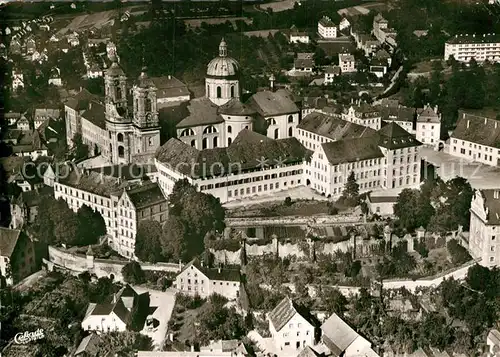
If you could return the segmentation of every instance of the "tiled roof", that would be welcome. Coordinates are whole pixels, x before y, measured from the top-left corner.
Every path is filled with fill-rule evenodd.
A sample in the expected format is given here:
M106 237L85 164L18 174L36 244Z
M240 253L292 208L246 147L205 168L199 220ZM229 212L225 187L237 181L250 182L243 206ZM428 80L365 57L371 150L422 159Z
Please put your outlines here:
M353 123L327 115L316 112L313 112L305 117L296 128L305 130L335 140L372 136L377 132L370 128Z
M352 343L359 335L345 322L335 313L327 319L321 326L322 334L322 339L325 344L330 350L334 356L340 356Z
M21 231L19 230L11 229L0 227L0 256L4 257L8 257L10 258L14 250L20 236Z
M339 75L341 71L340 67L338 66L326 66L324 70L325 72L326 73Z
M490 189L484 189L480 191L484 199L485 208L488 210L487 219L488 224L495 225L500 225L500 198L495 198L495 191L500 191L500 190Z
M358 138L341 140L322 144L322 147L328 160L331 165L335 165L343 163L347 163L384 157L378 143L378 137L372 137Z
M297 314L301 315L304 319L314 326L315 322L310 313L305 308L294 303L289 297L285 297L269 314L268 317L276 331L278 332L284 327L287 322Z
M269 91L262 91L254 94L250 99L248 103L251 106L260 114L265 117L277 115L297 113L299 109L295 103L293 94L286 90L280 89L275 92Z
M73 109L78 111L87 109L89 102L93 100L97 100L98 98L99 97L91 93L86 89L82 89L79 93L74 96L70 98L66 101L65 106L67 106Z
M301 59L297 58L294 62L294 67L297 68L311 68L314 66L314 62L313 59L305 58L307 59Z
M36 108L34 112L34 118L36 119L40 117L43 118L52 118L56 119L60 118L60 110L58 109L44 108Z
M190 95L189 91L186 85L182 82L173 76L167 76L163 77L150 77L157 89L157 99L167 98Z
M184 267L181 271L181 273L186 270L193 266L201 272L211 280L224 281L240 282L241 278L240 270L236 269L222 268L210 268L202 266L197 259L194 259Z
M316 352L316 351L309 346L307 346L302 349L302 351L296 356L299 357L317 357L321 355Z
M356 116L363 118L367 118L376 116L380 115L380 107L378 106L371 105L365 102L359 104L350 106L355 110Z
M139 297L137 293L127 284L119 292L115 294L111 303L97 304L90 304L86 314L86 317L90 315L94 315L103 316L108 315L113 311L124 323L128 323L131 316L131 311L133 304L134 300ZM130 298L132 303L127 302L128 298Z
M219 113L227 115L244 116L251 116L255 114L256 112L254 109L242 103L239 99L235 98L220 107L219 108Z
M205 125L215 124L224 122L223 118L219 115L218 111L218 107L207 98L203 97L194 99L189 103L188 108L190 114L185 118L178 123L176 127L178 128L191 127Z
M500 333L499 331L495 329L491 329L488 334L488 340L492 341L496 345L500 346Z
M86 119L95 125L101 128L102 129L106 129L105 118L105 107L101 104L95 101L91 101L89 105L88 109L83 112L81 116L81 117Z
M381 106L380 109L381 119L385 121L392 121L392 120L396 121L413 122L414 118L415 110L412 108L407 107L398 105L399 106L390 106Z
M130 199L134 205L136 209L139 209L145 207L163 202L166 202L166 199L157 183L148 183L126 191Z
M210 167L221 169L220 163L224 168L224 172L232 171L241 169L243 171L250 169L261 168L263 159L267 165L276 165L277 160L283 163L294 163L302 161L309 155L309 151L295 138L290 138L274 140L252 131L244 129L238 135L228 148L205 149L200 151L178 140L173 138L158 149L155 155L156 159L170 167L175 168L183 174L195 177L209 177L211 173L203 171L203 167ZM189 165L185 165L185 163L195 163L195 166ZM213 172L214 176L219 173ZM219 165L211 165L217 163Z
M100 340L98 335L94 333L91 333L91 334L82 339L82 340L79 345L74 354L75 357L79 356L81 354L85 353L89 355L96 355L98 352L97 345L99 341Z
M351 61L351 62L355 60L354 56L350 54L342 53L340 53L339 56L339 61Z
M377 133L380 138L378 144L382 147L392 150L410 147L418 146L423 145L405 130L398 125L394 122L390 122L379 130Z
M482 145L500 149L500 121L495 119L488 118L465 113L460 113L458 123L457 121L457 126L453 132L452 137L453 138L464 140Z
M429 106L425 106L425 108L421 108L417 109L417 122L419 122L440 123L440 119L439 115L434 109Z
M97 173L101 173L105 176L117 178L121 178L125 180L131 180L142 179L148 173L155 172L156 168L152 165L147 164L143 165L136 164L123 165L121 164L116 165L91 168L90 170Z

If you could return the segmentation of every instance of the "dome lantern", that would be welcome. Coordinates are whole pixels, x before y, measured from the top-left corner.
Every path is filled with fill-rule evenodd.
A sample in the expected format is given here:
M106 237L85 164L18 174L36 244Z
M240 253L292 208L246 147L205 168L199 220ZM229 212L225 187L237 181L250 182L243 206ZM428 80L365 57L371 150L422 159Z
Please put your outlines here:
M227 45L223 37L222 39L219 46L219 56L222 57L226 57L227 55Z

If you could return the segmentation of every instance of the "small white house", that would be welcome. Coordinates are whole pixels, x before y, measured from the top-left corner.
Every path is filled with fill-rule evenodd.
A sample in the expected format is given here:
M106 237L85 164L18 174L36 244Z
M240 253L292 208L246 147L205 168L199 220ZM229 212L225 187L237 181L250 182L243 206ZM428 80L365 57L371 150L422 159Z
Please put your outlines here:
M351 25L347 18L343 17L339 24L339 30L342 31L347 30Z
M438 145L440 139L441 127L441 116L438 112L438 107L433 108L427 105L422 109L417 110L416 133L416 139L426 145L434 147Z
M24 77L22 72L21 71L13 70L12 73L12 88L15 92L18 88L24 88Z
M322 82L326 85L327 84L333 83L334 78L340 75L341 74L341 70L339 66L328 66L324 68L324 82Z
M51 85L58 86L62 86L62 81L59 68L55 67L54 67L52 71L48 80L48 84Z
M337 56L339 56L339 66L343 74L344 73L349 73L354 72L356 71L355 64L355 59L353 55L344 53L341 53Z
M310 39L308 34L306 32L300 31L299 31L297 27L293 26L292 26L290 30L289 37L289 43L303 43L307 44L310 43Z
M269 325L269 329L277 350L283 351L284 356L294 351L297 353L306 346L313 346L315 343L315 336L316 330L315 321L311 314L307 311L293 302L290 298L286 297L268 314Z
M330 18L326 16L323 17L323 18L318 21L318 32L321 37L325 39L329 39L338 37L337 36L337 28L336 26Z

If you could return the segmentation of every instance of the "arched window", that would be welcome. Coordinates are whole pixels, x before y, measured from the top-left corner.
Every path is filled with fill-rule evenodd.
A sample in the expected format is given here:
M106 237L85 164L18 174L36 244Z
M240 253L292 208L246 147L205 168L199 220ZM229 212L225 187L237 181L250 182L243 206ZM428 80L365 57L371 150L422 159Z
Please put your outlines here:
M227 128L227 132L230 133L232 133L232 127L229 125Z
M182 137L187 136L193 136L195 135L194 131L190 128L188 128L183 131L182 131L180 136Z
M145 111L147 112L151 112L152 110L152 100L150 98L146 98L145 103Z
M267 122L269 126L274 125L276 125L276 120L274 118L271 118L267 119Z
M196 148L196 141L194 140L191 141L191 146Z
M213 138L213 148L219 147L218 146L218 138L217 136Z
M124 158L124 148L123 146L119 146L118 149L118 154L119 158Z
M232 88L230 90L231 96L231 98L234 98L235 96L235 89L234 85L230 87Z
M293 129L291 126L288 130L288 136L291 137L293 136Z
M112 154L112 144L109 144L109 151L111 157Z
M217 129L213 126L208 126L204 129L203 134L206 134L217 133Z
M294 120L292 115L291 114L288 118L288 123L293 123Z
M218 86L217 89L217 98L221 98L222 96L222 91L220 86Z
M119 81L115 82L116 90L116 100L121 100L122 98L122 89L119 82L117 82Z
M228 138L228 146L231 145L232 141L232 139L230 138Z
M202 149L207 149L207 138L203 138L202 143Z
M277 127L274 131L274 139L278 139L279 137L279 130Z
M123 142L123 138L124 138L122 133L118 133L117 136L117 141L119 142Z
M207 85L207 97L210 97L210 87L211 86Z

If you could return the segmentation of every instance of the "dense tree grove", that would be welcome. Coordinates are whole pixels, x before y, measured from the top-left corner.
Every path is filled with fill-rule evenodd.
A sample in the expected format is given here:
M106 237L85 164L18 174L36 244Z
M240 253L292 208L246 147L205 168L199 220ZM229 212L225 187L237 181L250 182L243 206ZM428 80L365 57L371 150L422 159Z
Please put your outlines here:
M411 232L421 226L433 232L443 233L455 230L461 225L465 231L469 229L470 215L469 210L473 195L473 190L468 181L460 176L445 182L439 178L426 181L420 190L404 189L398 196L397 202L394 206L394 214L398 218L397 225L406 231Z
M141 260L150 262L167 261L188 261L204 252L204 236L210 232L222 232L225 226L225 212L218 198L211 195L200 192L186 180L177 181L169 198L170 208L169 217L163 226L156 221L140 221L138 227L136 236L135 253Z

